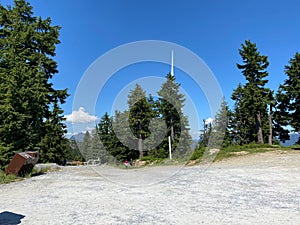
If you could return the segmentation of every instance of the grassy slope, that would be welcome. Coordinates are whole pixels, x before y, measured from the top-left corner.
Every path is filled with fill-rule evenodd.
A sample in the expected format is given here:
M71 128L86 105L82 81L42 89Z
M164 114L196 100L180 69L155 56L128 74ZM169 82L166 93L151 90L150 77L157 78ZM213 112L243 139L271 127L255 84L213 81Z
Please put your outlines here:
M221 150L217 155L215 159L215 161L217 161L232 157L237 157L241 155L250 154L260 153L274 151L281 150L285 151L289 151L297 149L300 149L300 146L296 146L284 147L277 145L269 146L271 145L259 145L253 144L251 145L239 146L233 147L235 146L231 146L227 148Z

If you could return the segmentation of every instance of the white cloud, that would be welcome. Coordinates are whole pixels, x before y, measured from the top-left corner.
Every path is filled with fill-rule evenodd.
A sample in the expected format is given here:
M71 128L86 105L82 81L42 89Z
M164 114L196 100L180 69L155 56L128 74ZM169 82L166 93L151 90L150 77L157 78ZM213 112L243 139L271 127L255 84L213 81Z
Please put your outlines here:
M205 124L211 124L212 123L214 119L210 118L209 118L205 120Z
M98 120L98 117L96 116L91 115L87 112L85 110L83 107L81 107L77 110L79 111L74 111L70 114L69 115L65 115L66 121L74 124L75 123L89 123L94 122Z

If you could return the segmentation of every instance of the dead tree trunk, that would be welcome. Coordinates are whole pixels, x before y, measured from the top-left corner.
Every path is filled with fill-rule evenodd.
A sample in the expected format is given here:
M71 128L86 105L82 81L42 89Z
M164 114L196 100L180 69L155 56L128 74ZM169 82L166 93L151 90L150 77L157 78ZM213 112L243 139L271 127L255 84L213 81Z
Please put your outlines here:
M139 156L140 160L143 156L143 143L142 136L143 135L139 134L138 144Z
M173 136L175 136L174 133L173 119L171 117L171 137L172 143L175 139L175 137Z
M273 115L272 108L272 104L270 104L269 120L269 131L268 144L271 145L272 145L273 135L272 127L272 123L273 117L272 119Z
M262 130L261 115L259 112L256 116L256 120L257 132L258 143L261 144L263 144L264 143Z

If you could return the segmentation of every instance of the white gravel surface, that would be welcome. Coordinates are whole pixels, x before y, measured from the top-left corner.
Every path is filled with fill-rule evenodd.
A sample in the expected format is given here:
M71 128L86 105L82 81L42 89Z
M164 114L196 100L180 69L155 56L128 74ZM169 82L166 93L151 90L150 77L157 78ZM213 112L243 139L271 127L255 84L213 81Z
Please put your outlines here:
M187 167L171 166L121 170L105 166L91 167L66 167L59 171L27 179L23 181L0 186L0 224L22 224L35 225L51 224L55 225L62 224L156 224L246 224L300 224L300 152L283 153L279 152L267 153L241 157L220 162L211 165Z

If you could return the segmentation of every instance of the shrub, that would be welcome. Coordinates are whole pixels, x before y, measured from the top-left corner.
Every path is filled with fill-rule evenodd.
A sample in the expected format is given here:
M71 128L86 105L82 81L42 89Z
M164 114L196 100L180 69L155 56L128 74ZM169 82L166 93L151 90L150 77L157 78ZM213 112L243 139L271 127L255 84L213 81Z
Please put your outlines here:
M16 180L16 176L14 175L10 175L12 174L7 175L2 171L0 169L0 184L3 184L12 182Z
M142 161L146 161L150 163L156 161L160 161L163 159L159 158L158 158L150 156L145 156L140 159Z
M202 157L206 149L206 148L202 146L197 146L199 147L196 147L190 159L190 160L194 160L198 159Z

